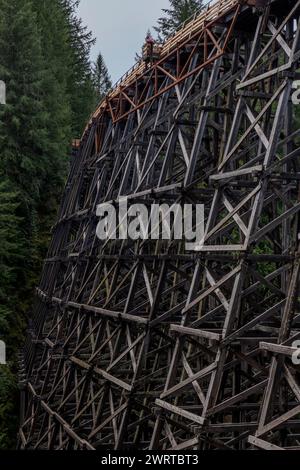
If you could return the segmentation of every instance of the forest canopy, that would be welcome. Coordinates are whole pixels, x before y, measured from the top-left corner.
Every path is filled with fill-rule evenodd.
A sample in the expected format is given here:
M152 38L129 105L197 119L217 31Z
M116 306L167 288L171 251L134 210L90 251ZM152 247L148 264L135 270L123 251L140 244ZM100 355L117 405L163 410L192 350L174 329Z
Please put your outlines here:
M6 340L8 364L0 367L0 449L14 448L18 422L18 391L17 387L18 351L24 341L24 331L30 317L34 289L38 282L42 261L46 254L50 236L67 173L71 139L80 137L86 121L96 105L100 94L96 88L92 65L90 61L90 49L94 42L92 35L77 16L78 0L0 0L1 11L0 24L0 44L1 48L0 77L5 82L7 93L5 106L0 106L0 321L0 338Z

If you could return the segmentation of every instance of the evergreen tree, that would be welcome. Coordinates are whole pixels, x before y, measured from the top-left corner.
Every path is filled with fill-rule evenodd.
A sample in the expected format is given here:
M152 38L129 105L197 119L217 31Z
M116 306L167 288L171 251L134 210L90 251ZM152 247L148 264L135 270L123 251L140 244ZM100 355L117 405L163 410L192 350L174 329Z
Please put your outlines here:
M15 263L18 257L18 252L19 246L17 242L18 236L18 226L20 221L16 215L18 204L19 206L17 193L12 192L10 182L2 176L0 178L0 300L1 298L0 312L6 296L7 289L15 279L15 275L13 274Z
M21 339L21 330L20 319L15 308L17 300L15 292L15 286L18 275L18 264L23 261L21 258L23 240L19 230L20 221L16 215L18 204L18 194L11 192L11 184L2 176L0 176L0 339L6 342L7 350L7 357L10 358L14 356L14 352L16 341ZM17 401L18 395L16 380L16 367L12 361L9 365L0 367L0 449L7 449L14 446L13 439L18 423Z
M7 90L7 104L0 107L0 165L2 210L0 207L1 244L6 250L1 255L1 289L0 332L4 334L8 349L9 365L1 371L0 382L0 399L6 398L0 410L0 441L3 446L13 445L16 429L12 432L13 418L16 422L17 413L11 416L16 404L14 395L15 383L12 378L16 371L16 353L23 341L22 332L26 324L26 316L32 301L33 287L37 280L37 268L38 256L36 244L37 234L37 208L43 192L43 182L46 177L48 164L45 154L49 148L48 128L49 117L45 103L45 92L44 87L46 73L36 15L29 0L1 0L0 37L1 58L0 69L1 79L5 81ZM7 190L7 186L12 193L18 194L19 205L14 208ZM13 231L18 233L19 241L13 241Z
M76 16L77 0L0 0L1 13L0 22L0 45L1 49L0 78L5 81L7 90L7 104L0 107L0 325L0 339L5 340L8 350L8 365L0 369L0 449L14 448L18 422L16 375L17 377L17 351L23 343L23 335L32 303L34 288L37 284L42 262L48 243L50 227L54 220L66 175L71 138L79 136L95 104L95 91L89 55L92 42L91 34Z
M49 241L50 229L54 222L68 167L68 158L70 143L72 139L71 121L72 117L71 108L71 97L68 90L70 77L70 46L68 40L68 29L63 9L60 0L32 0L36 13L41 37L45 76L43 81L44 95L44 102L48 117L47 130L48 146L44 150L43 157L48 166L43 183L43 189L37 209L37 229L36 246L38 250L40 260L44 259Z
M70 103L71 99L68 89L68 83L70 79L70 47L68 43L68 34L66 22L60 0L33 0L33 4L36 12L41 36L43 58L45 67L44 92L44 98L49 118L48 126L49 148L49 153L51 156L51 161L55 164L56 174L61 175L60 180L65 181L66 171L67 153L72 136L72 132L70 123L71 119L71 108Z
M99 53L93 69L93 80L97 95L98 101L102 100L104 96L108 93L112 86L112 82L105 62L101 53Z
M91 47L95 42L90 31L83 25L82 21L77 15L77 8L80 2L79 0L60 0L66 20L68 35L68 40L70 48L70 73L68 83L68 88L71 98L72 126L73 137L80 137L88 119L95 105L96 96L93 82L92 69L90 61L90 53Z
M38 277L32 275L38 270L38 253L35 241L38 237L37 209L42 200L43 194L43 184L48 176L50 142L48 128L50 121L45 99L45 87L46 71L42 53L42 47L37 18L30 0L13 0L9 2L1 0L0 39L1 55L0 76L6 82L7 92L7 104L0 108L0 152L1 158L0 169L4 177L8 179L13 190L19 194L20 202L18 214L24 221L20 227L20 233L24 234L25 243L22 247L22 257L25 261L19 264L18 292L19 300L17 308L24 316L31 303L31 291Z
M0 43L1 51L0 76L6 82L7 94L7 104L0 108L0 137L1 165L8 178L16 184L21 190L23 199L28 211L33 200L41 193L42 179L45 174L46 167L43 157L44 151L48 148L47 131L48 117L43 98L45 73L40 38L37 26L37 20L30 1L16 0L7 1L3 0L0 2L2 14L0 21Z
M17 193L12 192L10 182L4 178L0 176L0 336L6 336L9 330L9 324L16 325L15 313L11 308L15 300L15 296L13 286L15 285L18 275L18 263L22 261L21 256L23 242L21 233L19 231L21 221L16 215L19 204Z
M170 0L170 8L161 10L164 12L164 16L158 19L158 25L154 28L157 32L160 40L164 40L173 33L187 20L194 14L199 11L204 7L204 0Z
M138 62L142 59L143 55L143 48L145 44L145 41L144 41L141 48L141 52L140 53L136 53L134 59L137 63ZM148 27L147 33L145 35L145 40L149 34L150 35L151 35L151 31Z

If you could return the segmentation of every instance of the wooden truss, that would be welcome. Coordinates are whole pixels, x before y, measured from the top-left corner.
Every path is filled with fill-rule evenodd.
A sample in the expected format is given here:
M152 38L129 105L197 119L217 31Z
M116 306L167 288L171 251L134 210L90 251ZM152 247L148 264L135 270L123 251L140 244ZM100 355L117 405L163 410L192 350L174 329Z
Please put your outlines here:
M35 302L33 320L28 333L21 373L21 422L19 447L25 449L226 449L300 449L300 368L293 359L300 333L299 297L300 109L292 99L300 57L300 0L273 0L260 12L245 4L232 8L217 21L206 35L206 48L202 47L203 34L192 38L178 53L181 67L185 67L185 78L174 83L177 62L166 62L168 73L162 72L154 84L152 72L145 71L144 79L149 81L146 93L149 98L156 85L155 99L146 100L138 107L130 96L125 114L120 101L93 119L73 157L72 166ZM96 206L102 202L117 202L126 195L131 202L155 203L204 204L206 223L204 242L196 252L186 252L184 240L126 240L102 242L96 237Z

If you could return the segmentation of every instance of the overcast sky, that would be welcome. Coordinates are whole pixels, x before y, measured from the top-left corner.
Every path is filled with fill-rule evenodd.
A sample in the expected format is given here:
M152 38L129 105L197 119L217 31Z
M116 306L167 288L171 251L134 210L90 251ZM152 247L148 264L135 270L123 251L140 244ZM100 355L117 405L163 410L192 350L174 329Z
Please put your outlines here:
M102 52L112 78L115 83L134 63L134 57L136 52L140 52L141 47L148 29L155 25L156 21L161 15L161 10L169 5L168 0L81 0L81 4L79 8L79 15L97 38L97 42L92 51L92 60L94 60L99 50Z

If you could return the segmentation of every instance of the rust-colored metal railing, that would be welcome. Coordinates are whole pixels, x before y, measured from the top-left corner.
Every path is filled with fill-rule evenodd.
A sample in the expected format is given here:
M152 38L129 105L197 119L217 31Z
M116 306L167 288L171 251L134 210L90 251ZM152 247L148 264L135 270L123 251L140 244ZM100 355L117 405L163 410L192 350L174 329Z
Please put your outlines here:
M211 0L205 7L205 9L196 14L182 25L179 30L174 33L163 45L161 51L160 61L162 61L185 44L204 29L207 24L212 24L225 14L242 3L247 3L247 0ZM109 109L108 102L114 99L127 87L135 82L145 74L145 64L143 60L138 62L121 77L116 83L113 88L102 101L91 117L90 124L92 120L99 117L106 109Z

